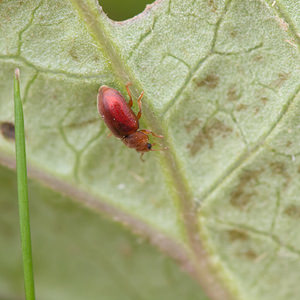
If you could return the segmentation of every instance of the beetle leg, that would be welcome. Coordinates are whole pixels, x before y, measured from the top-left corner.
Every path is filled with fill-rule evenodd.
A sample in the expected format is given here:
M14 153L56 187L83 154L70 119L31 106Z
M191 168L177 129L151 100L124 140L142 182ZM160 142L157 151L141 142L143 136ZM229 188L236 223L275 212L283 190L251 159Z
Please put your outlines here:
M151 131L146 129L138 130L141 132L144 132L142 133L149 135L147 134L152 134L154 136L159 138L163 138L163 136L162 135L158 135Z
M142 105L141 100L144 94L144 92L142 91L138 99L137 100L139 108L139 111L137 115L137 119L139 120L142 114Z
M131 93L129 89L129 85L130 86L133 84L130 82L126 84L126 89L130 99L128 104L130 108L131 106L132 108L133 102Z
M153 148L149 151L163 151L168 149L168 147L163 147L165 148L157 149L153 149ZM152 146L156 145L156 143L153 143Z
M145 160L143 158L144 152L142 152L140 156L141 161L144 162Z

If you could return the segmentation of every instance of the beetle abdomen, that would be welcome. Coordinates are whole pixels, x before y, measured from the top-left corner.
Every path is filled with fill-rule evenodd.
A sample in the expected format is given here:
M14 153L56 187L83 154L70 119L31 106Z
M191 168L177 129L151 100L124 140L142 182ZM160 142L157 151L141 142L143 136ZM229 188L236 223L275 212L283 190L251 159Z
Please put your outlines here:
M138 119L137 118L121 94L117 90L110 88L106 86L101 86L99 90L98 97L98 109L99 113L104 120L107 126L112 132L116 136L120 138L121 137L127 136L136 131L139 127Z

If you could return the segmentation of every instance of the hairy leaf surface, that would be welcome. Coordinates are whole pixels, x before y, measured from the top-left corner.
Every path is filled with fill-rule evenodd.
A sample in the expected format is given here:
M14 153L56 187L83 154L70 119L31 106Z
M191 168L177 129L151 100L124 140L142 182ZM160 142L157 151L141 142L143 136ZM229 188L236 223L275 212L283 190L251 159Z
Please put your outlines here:
M300 292L298 283L300 246L299 232L300 204L300 57L299 53L300 29L300 4L295 0L158 0L135 18L122 22L110 21L95 1L66 0L62 1L7 1L0 2L0 127L0 160L7 165L12 165L14 144L2 125L13 121L12 76L15 66L20 68L23 94L28 157L31 175L56 190L78 199L92 208L97 208L142 234L151 238L152 242L177 259L197 278L208 295L213 299L295 299ZM116 88L126 95L125 84L130 81L135 98L144 90L142 128L150 129L166 137L158 143L169 148L165 152L145 154L146 162L140 161L138 154L127 148L117 139L107 137L108 131L98 115L96 107L96 97L99 86L104 84Z

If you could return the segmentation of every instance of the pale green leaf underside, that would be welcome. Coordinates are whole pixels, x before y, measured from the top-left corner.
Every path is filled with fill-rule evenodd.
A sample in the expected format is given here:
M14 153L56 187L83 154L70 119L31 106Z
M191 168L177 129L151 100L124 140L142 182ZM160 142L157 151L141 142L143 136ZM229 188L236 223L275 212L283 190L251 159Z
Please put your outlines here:
M225 293L245 299L294 299L300 292L298 283L300 244L298 232L300 212L300 95L300 58L299 54L300 8L296 1L203 0L199 1L162 0L134 19L121 23L114 23L107 19L93 1L67 1L5 1L0 3L0 46L1 78L0 121L12 121L11 81L12 69L20 66L23 90L28 157L30 165L41 174L42 179L59 190L69 189L83 191L98 201L104 203L159 232L185 249L204 288L214 299L225 299ZM170 150L160 154L147 154L145 164L139 160L137 155L116 139L106 137L108 132L98 117L95 102L98 86L105 84L124 91L124 84L131 80L136 97L141 90L145 90L144 111L141 127L152 129L165 136L163 142ZM0 136L0 147L3 159L7 161L13 150L13 143ZM213 274L225 286L224 290L208 282ZM214 268L210 271L200 264L209 261Z
M150 300L154 299L175 300L187 299L194 300L208 300L200 289L196 282L190 279L187 274L180 272L172 260L159 253L142 238L136 238L118 224L107 220L64 197L30 180L29 184L31 207L31 218L35 279L37 299L52 300L56 299L69 300L96 299L119 300ZM0 216L0 300L17 299L24 299L19 233L17 218L16 184L15 173L0 166L1 195L0 200L1 211Z

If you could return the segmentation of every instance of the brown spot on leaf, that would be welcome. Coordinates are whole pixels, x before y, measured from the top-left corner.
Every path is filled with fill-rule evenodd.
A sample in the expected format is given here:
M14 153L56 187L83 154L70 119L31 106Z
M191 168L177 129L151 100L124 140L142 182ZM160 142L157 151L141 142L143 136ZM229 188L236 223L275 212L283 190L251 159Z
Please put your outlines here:
M221 121L217 119L214 119L206 126L200 130L194 139L195 140L191 143L193 144L188 144L188 149L189 147L191 156L194 156L204 145L208 144L211 149L214 145L214 138L220 136L224 138L225 137L230 133L232 132L232 128L228 126Z
M230 201L232 205L242 210L246 208L251 201L251 197L255 195L255 192L247 193L245 192L241 189L236 189L231 195L231 199Z
M249 250L243 253L243 256L247 259L253 261L257 259L258 258L258 254L251 249L249 249Z
M218 76L213 74L210 74L205 77L205 78L200 80L195 78L193 80L198 87L206 87L210 89L215 89L219 82L219 78Z
M188 148L190 149L190 154L191 156L195 156L195 155L202 147L204 145L207 138L204 133L203 130L200 130L193 140L192 144L188 144L187 147Z
M201 123L199 119L196 118L194 119L188 123L184 125L185 128L188 133L190 133L193 129L198 128Z
M238 111L246 110L248 107L248 105L243 104L239 104L236 108L237 112Z
M230 35L233 39L234 38L236 37L238 32L236 31L238 30L232 30L230 31Z
M5 138L9 140L14 140L15 138L15 127L13 123L9 122L4 122L0 123L0 129L1 133L4 137Z
M214 2L214 0L208 0L208 4L211 8L212 13L213 12L216 12L217 8Z
M235 101L239 99L240 97L237 92L236 87L234 87L234 86L230 88L227 93L227 99L230 101Z
M287 141L286 146L287 148L291 146L292 144L292 142L291 141Z
M99 56L95 55L93 59L95 62L99 62L100 59Z
M247 208L251 201L251 198L256 195L256 191L254 191L254 185L256 184L258 176L264 171L260 169L256 170L246 171L242 173L239 179L239 183L238 184L231 193L231 196L230 203L237 208L241 210L243 210Z
M286 167L284 163L280 162L272 162L270 165L272 171L275 173L283 175L286 174Z
M261 55L255 55L253 58L253 60L257 62L262 60L263 58L263 56Z
M249 237L247 233L243 231L235 229L231 229L233 230L228 230L228 235L230 240L233 241L238 241L236 240L244 241L249 239Z
M208 133L210 133L211 136L220 136L224 137L228 135L228 133L232 132L232 128L228 126L221 121L217 119L214 119L209 125L208 123L207 129L206 129Z
M268 99L266 96L263 96L260 98L264 105L267 103Z
M80 60L79 59L78 55L75 48L73 47L72 47L69 52L70 56L76 61Z
M288 206L287 206L284 211L285 214L294 219L299 219L300 217L300 206L298 205L292 204Z
M290 180L291 178L286 166L283 162L273 162L269 164L273 174L277 174L280 175L286 179L286 185Z
M278 88L282 86L284 82L288 79L290 74L288 73L283 72L278 74L278 78L276 80L272 81L271 85L276 88Z

